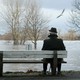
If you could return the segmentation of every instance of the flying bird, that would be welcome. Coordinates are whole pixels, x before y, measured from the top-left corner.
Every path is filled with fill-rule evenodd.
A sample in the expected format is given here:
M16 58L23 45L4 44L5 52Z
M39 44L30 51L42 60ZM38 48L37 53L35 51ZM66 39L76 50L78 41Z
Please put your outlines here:
M64 8L63 10L59 16L57 16L57 18L61 17L63 14L65 10Z

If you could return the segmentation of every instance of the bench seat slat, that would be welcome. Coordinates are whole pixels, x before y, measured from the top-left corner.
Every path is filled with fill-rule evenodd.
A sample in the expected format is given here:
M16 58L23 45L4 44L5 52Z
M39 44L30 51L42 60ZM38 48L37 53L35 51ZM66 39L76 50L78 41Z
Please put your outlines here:
M43 61L39 60L3 60L3 63L43 63Z
M49 55L7 55L7 56L3 58L53 58L55 56ZM58 55L58 58L66 58L68 56L64 54L65 55Z
M54 55L53 51L3 51L3 58L53 58L53 53ZM65 51L57 51L58 55L58 58L67 58L67 52Z
M15 63L13 64L17 63L21 63L19 64L24 63L22 64L27 63L34 63L32 64L37 63L43 63L43 61L41 60L3 60L3 63ZM66 63L66 61L62 61L61 63Z
M55 52L53 51L46 50L42 51L3 51L4 56L6 54L31 54L29 55L33 54L36 55L36 54L40 55L38 54L53 54ZM64 50L63 51L61 50L56 52L58 53L56 54L66 54L68 52Z

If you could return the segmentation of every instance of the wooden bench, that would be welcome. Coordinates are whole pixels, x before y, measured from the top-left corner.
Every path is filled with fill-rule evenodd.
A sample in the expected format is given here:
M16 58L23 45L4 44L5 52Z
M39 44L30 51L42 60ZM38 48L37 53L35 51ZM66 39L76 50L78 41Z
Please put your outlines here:
M47 51L0 51L0 76L4 75L3 74L3 64L6 63L4 64L11 63L21 63L19 64L24 63L44 63L44 61L38 59L41 58L39 59L48 58L53 58L53 62L54 66L53 64L54 68L54 72L52 73L56 74L55 71L55 70L57 66L57 58L67 58L67 51L49 51L45 50ZM32 61L31 58L34 58ZM64 63L66 62L61 62Z

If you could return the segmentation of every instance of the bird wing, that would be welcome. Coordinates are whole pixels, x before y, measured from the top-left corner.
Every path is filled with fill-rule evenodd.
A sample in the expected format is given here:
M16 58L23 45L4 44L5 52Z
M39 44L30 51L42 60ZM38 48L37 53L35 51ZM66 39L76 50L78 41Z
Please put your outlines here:
M59 16L57 16L57 18L61 17L63 14L65 10L64 8L63 10Z

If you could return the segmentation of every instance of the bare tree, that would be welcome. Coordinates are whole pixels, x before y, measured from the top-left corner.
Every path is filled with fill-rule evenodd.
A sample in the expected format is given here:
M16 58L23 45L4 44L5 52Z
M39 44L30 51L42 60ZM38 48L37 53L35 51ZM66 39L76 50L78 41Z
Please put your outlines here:
M46 27L48 22L48 20L43 17L41 12L40 8L37 3L36 0L30 0L27 6L26 7L25 18L25 22L24 20L25 24L25 29L27 29L27 32L30 39L34 44L34 49L36 49L37 45L37 41L39 38L41 31L43 28L44 27ZM31 1L31 2L30 3L30 1Z
M22 43L24 44L26 40L27 35L30 41L31 40L34 44L34 48L36 49L37 44L37 40L39 39L41 34L41 30L45 27L47 27L47 25L49 22L49 20L44 17L38 4L36 1L37 0L24 0L26 1L24 5L27 5L25 6L21 6L20 4L21 0L6 0L2 2L5 2L6 6L6 11L4 15L3 16L4 19L8 25L9 30L12 34L12 39L13 37L14 44L22 44ZM24 9L25 7L25 11Z
M14 44L19 44L20 24L21 24L21 14L22 14L22 8L21 8L21 5L19 4L19 0L6 0L2 2L5 2L6 8L5 8L5 13L4 12L3 19L6 21L7 25L8 25L9 31L12 33L12 38L13 38ZM5 1L6 1L6 2Z
M44 27L41 32L40 37L41 40L47 39L49 34L49 28L48 27Z
M6 0L6 8L4 9L6 9L5 13L3 17L7 24L12 34L13 39L14 43L14 44L18 44L19 32L20 16L21 12L20 11L18 0L15 1L15 3L11 0Z
M68 22L70 23L70 27L73 27L76 31L80 31L80 0L74 0L73 5L73 9L71 11L70 16L70 20Z
M20 5L21 0L6 0L2 2L5 2L6 6L6 11L4 15L3 16L4 19L8 25L9 30L12 34L12 39L13 37L14 44L22 44L22 43L24 44L26 40L27 35L31 41L32 39L32 41L34 44L36 50L37 41L39 38L40 33L43 27L45 27L48 21L48 20L45 19L42 15L40 8L37 3L36 0L26 0L27 2L23 5L27 5L23 7ZM25 8L25 11L23 11L23 8ZM23 22L24 20L24 24Z
M71 29L70 29L67 34L69 40L75 40L77 35L76 36L76 31L75 31Z

